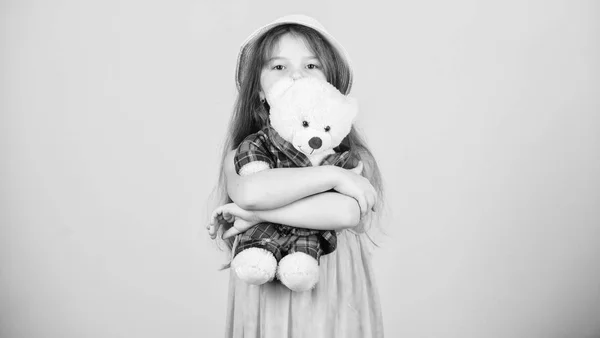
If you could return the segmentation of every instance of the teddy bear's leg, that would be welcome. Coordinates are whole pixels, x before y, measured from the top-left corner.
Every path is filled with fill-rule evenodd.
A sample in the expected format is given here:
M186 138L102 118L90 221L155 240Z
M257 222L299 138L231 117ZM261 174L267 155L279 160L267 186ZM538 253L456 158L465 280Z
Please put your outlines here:
M231 267L240 279L250 284L260 285L272 280L275 275L277 267L277 262L274 255L266 249L254 247L243 250L238 253L231 262Z
M283 284L293 291L301 292L312 289L318 281L319 277L319 267L317 259L303 252L295 252L286 256L280 260L277 270L277 277Z

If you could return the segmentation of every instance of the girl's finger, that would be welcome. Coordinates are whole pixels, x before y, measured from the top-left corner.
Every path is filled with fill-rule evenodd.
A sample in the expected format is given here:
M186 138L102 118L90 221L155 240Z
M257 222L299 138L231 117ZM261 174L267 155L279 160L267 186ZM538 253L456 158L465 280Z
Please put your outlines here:
M213 240L216 236L217 230L218 229L217 226L213 225L212 224L209 228L209 235Z
M364 197L362 196L358 198L357 201L359 205L360 210L361 218L364 216L366 208L367 208L366 201Z
M232 221L233 223L234 217L231 213L230 213L226 211L222 214L224 220L231 223Z
M220 214L213 215L215 213L211 214L209 221L206 227L208 229L212 226L213 226L219 222L222 218Z
M372 207L372 211L375 212L376 210L377 199L377 195L374 195L373 205Z
M230 237L234 236L240 233L241 233L237 228L233 227L232 227L224 233L222 237L222 239L226 239Z
M366 210L372 210L375 204L375 196L373 195L369 195L368 204L368 209Z
M357 174L361 174L363 169L363 165L362 161L359 161L356 167L351 169L350 170Z
M218 221L217 219L217 224L223 226L225 226L231 223L233 223L228 221L225 218L221 217L219 217Z
M230 223L231 222L228 222L221 217L218 217L217 221L212 225L211 226L209 230L209 234L213 240L216 237L218 233L219 229L226 225Z
M222 208L223 208L222 206L217 208L211 213L211 219L210 224L215 224L217 221L218 216L222 213Z

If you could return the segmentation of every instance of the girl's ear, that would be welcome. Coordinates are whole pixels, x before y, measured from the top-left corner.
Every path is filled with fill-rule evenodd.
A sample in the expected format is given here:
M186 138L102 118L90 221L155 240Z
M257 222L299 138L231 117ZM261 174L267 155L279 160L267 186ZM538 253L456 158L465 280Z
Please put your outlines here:
M260 89L259 94L260 100L263 101L265 100L265 95L263 91L261 90Z

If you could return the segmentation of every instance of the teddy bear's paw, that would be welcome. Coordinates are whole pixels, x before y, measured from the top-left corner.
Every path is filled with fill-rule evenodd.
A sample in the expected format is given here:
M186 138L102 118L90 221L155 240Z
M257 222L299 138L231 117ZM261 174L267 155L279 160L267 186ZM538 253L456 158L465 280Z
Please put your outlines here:
M285 257L281 260L277 269L277 278L292 291L301 292L310 290L314 288L319 278L319 267L316 259L304 253L296 252Z
M272 280L274 278L277 266L276 259L272 253L262 248L250 248L242 251L236 255L231 264L231 267L239 278L247 283L255 285L260 285Z

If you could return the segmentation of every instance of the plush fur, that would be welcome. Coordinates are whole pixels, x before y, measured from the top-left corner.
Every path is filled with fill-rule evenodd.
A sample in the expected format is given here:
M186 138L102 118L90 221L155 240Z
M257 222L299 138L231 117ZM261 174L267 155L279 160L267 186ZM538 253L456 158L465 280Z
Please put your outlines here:
M356 100L342 94L332 85L324 81L311 78L304 78L297 80L287 79L276 83L266 95L270 108L270 123L279 135L308 157L313 165L319 165L326 156L334 153L333 148L337 147L350 131L358 110ZM234 257L231 265L239 278L251 284L259 285L269 281L275 276L291 290L300 292L312 289L319 280L319 269L317 260L306 254L298 252L287 255L277 264L272 253L263 249L251 248L242 251ZM250 175L269 168L265 162L251 162L240 169L240 176Z
M250 284L259 285L269 281L273 280L277 267L277 263L275 257L267 250L260 248L249 248L239 253L231 263L231 267L240 278Z
M337 147L350 131L358 110L357 104L354 98L343 95L332 85L327 82L312 78L304 78L296 81L288 79L279 82L266 94L270 107L270 118L271 124L281 137L293 144L295 148L307 155L313 165L319 165L321 160L328 155L333 153L333 148ZM321 146L317 149L310 148L309 141L313 138L321 139ZM306 128L304 122L308 124Z
M276 275L279 280L290 289L293 291L301 292L310 290L315 286L319 278L319 269L318 262L312 257L307 254L300 252L296 252L283 257L279 262Z

